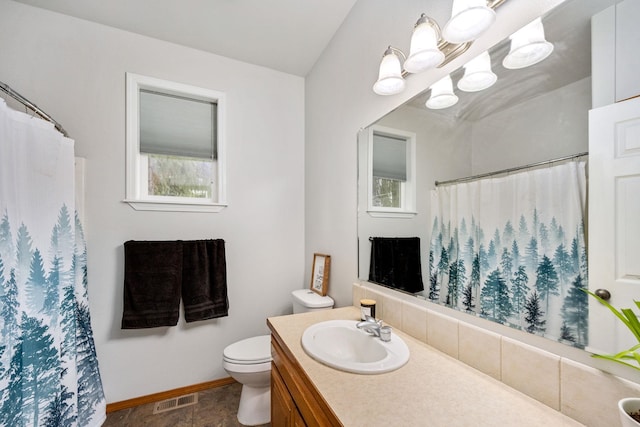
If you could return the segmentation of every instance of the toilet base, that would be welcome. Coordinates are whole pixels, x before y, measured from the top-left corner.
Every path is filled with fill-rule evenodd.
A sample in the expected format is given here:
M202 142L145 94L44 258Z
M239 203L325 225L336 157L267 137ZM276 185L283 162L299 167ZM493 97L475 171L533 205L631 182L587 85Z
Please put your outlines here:
M270 409L271 395L270 386L264 387L252 387L247 385L243 385L241 393L237 416L238 422L246 426L252 426L270 423Z

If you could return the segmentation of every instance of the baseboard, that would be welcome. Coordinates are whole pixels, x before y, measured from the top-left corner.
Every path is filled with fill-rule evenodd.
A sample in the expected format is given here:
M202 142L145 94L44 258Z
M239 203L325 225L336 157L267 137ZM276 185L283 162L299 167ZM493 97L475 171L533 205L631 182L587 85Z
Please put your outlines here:
M142 405L180 396L186 394L192 393L209 389L228 385L236 382L233 378L229 377L174 389L139 397L118 402L110 403L106 405L106 413L109 413Z

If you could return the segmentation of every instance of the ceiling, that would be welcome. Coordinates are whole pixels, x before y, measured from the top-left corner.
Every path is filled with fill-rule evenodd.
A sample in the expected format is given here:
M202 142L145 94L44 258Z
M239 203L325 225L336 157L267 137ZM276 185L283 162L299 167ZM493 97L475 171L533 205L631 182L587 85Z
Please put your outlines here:
M19 2L151 37L300 76L307 75L350 11L357 0L128 0L14 0Z

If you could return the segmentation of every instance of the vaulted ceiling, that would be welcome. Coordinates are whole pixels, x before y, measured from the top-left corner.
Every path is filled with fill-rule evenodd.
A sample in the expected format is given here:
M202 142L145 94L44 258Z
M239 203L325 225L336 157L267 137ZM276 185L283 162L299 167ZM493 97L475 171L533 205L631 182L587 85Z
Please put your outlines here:
M357 0L121 0L15 0L23 3L147 36L186 46L300 76L307 75Z

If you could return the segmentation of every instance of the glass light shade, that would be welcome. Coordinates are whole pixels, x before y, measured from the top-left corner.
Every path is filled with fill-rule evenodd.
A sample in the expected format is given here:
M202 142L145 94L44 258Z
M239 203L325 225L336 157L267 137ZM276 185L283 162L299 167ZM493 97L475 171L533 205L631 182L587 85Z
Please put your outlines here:
M510 36L511 42L509 54L503 59L503 66L508 69L516 69L528 67L542 61L550 55L554 48L553 44L550 43L545 40L544 29L541 19L538 18L533 21Z
M495 20L496 16L495 12L487 6L486 0L454 0L452 7L452 16L443 28L443 38L449 42L454 43L462 43L475 40L491 26Z
M405 82L402 76L402 69L398 55L389 48L385 53L380 64L378 80L376 82L373 87L374 92L379 95L393 95L402 92L405 87Z
M431 94L425 105L431 109L443 109L455 105L458 101L458 97L454 94L452 81L449 75L430 86Z
M491 71L491 60L488 52L486 51L481 54L464 65L464 76L459 80L457 85L460 90L467 92L474 92L483 90L493 85L497 80L497 75Z
M439 29L436 29L435 23L423 14L416 24L411 38L410 53L404 64L405 70L411 73L418 73L437 66L444 61L445 56L438 48Z

